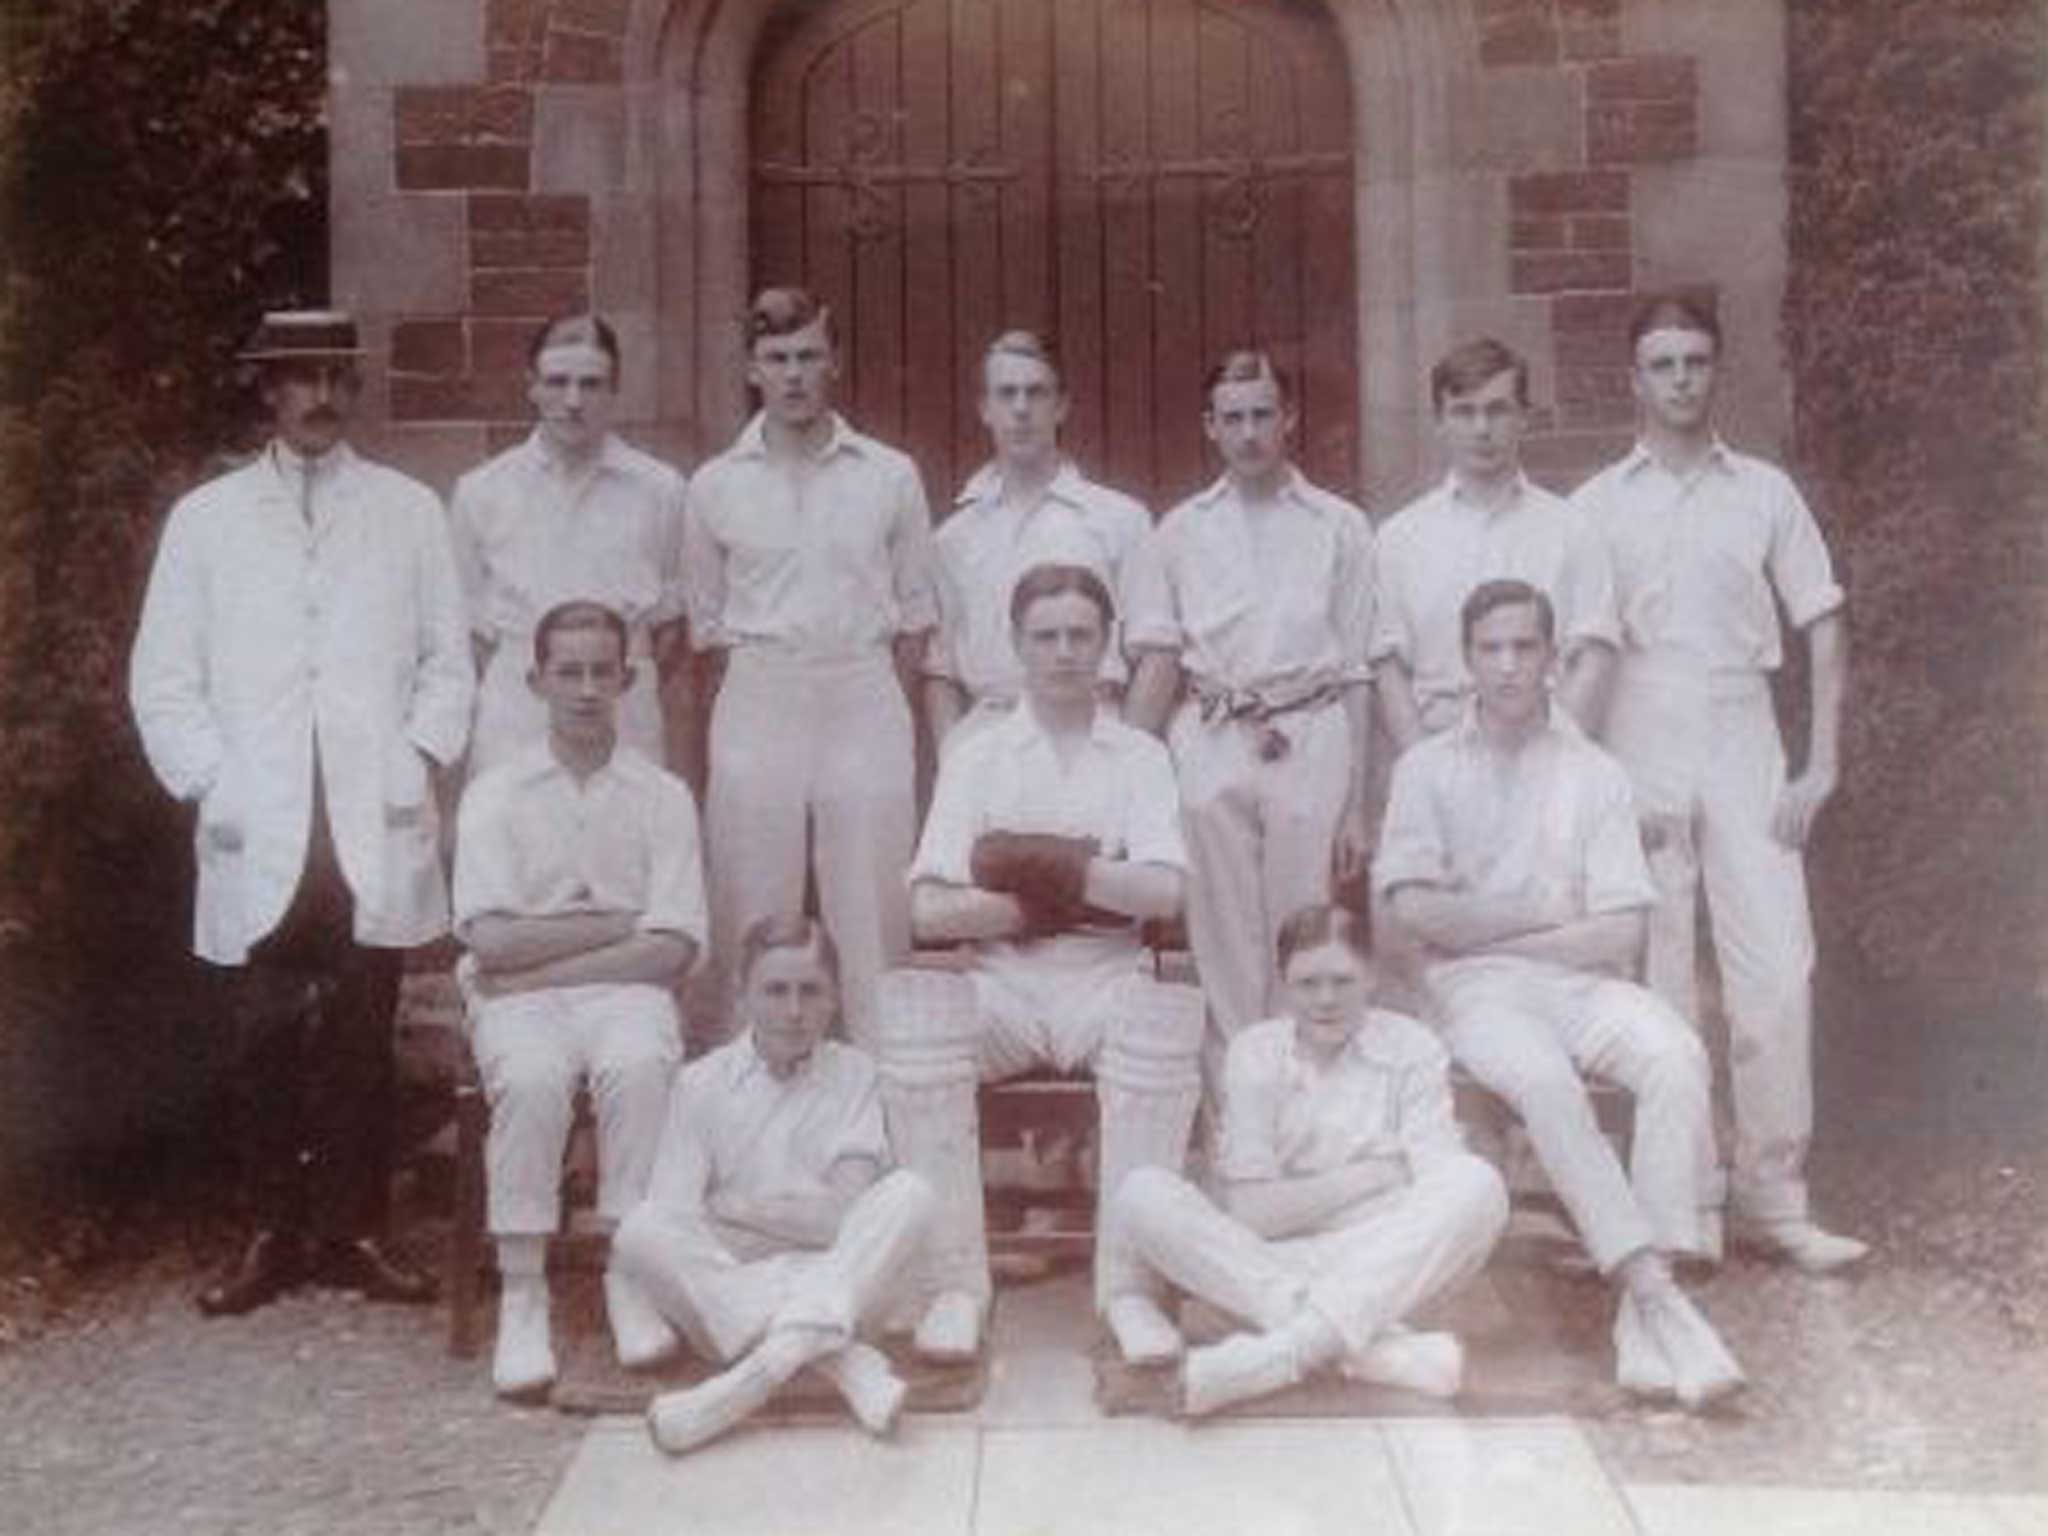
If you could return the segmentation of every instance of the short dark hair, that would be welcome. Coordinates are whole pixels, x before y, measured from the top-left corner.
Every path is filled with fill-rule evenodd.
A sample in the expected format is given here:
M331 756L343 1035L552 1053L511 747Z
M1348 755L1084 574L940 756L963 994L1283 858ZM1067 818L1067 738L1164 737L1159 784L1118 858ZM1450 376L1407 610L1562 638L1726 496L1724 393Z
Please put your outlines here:
M1556 645L1555 609L1550 598L1542 588L1518 578L1498 578L1483 582L1467 596L1460 610L1461 647L1469 645L1478 624L1495 611L1506 607L1526 605L1535 607L1541 632L1547 644Z
M1640 301L1631 314L1627 335L1629 354L1632 361L1637 347L1644 336L1657 329L1670 328L1699 332L1709 337L1716 355L1722 350L1722 336L1712 295L1698 290L1673 289L1648 294Z
M810 951L837 985L840 980L840 961L836 945L823 921L805 914L789 912L767 915L755 920L745 931L741 939L737 976L743 987L760 959L769 952L784 949L800 949Z
M1369 921L1363 913L1338 904L1315 904L1295 910L1281 924L1276 939L1277 968L1283 976L1292 959L1298 954L1332 942L1340 943L1364 963L1371 964L1372 958Z
M1293 406L1297 398L1295 383L1289 371L1276 364L1268 353L1259 349L1238 349L1227 353L1208 372L1203 381L1202 390L1205 414L1213 408L1214 392L1223 383L1246 383L1270 380L1275 386L1283 405Z
M622 664L629 654L629 633L624 619L611 607L593 600L574 599L554 605L543 614L535 628L533 640L534 667L537 672L545 670L553 637L558 632L609 630L617 639Z
M1000 334L989 344L982 358L983 388L987 388L987 366L998 356L1014 356L1037 362L1045 367L1053 374L1056 388L1064 392L1064 374L1054 345L1040 333L1025 329L1011 329Z
M612 385L615 389L621 382L622 354L616 331L608 321L594 312L577 312L551 317L534 332L529 343L527 365L530 372L537 371L540 357L550 346L580 343L595 346L609 359Z
M1012 589L1009 610L1013 629L1020 628L1031 604L1048 597L1071 594L1085 597L1097 607L1106 634L1115 621L1115 605L1107 586L1096 573L1086 567L1068 563L1041 563L1030 568L1020 577Z
M1527 361L1503 343L1491 337L1482 337L1453 348L1430 370L1429 385L1433 410L1440 415L1450 396L1468 394L1482 387L1503 372L1514 372L1517 403L1524 407L1529 405L1529 379Z
M822 320L827 341L837 348L837 335L831 309L801 287L766 287L756 295L749 309L746 320L747 342L750 352L754 343L762 338L792 334Z

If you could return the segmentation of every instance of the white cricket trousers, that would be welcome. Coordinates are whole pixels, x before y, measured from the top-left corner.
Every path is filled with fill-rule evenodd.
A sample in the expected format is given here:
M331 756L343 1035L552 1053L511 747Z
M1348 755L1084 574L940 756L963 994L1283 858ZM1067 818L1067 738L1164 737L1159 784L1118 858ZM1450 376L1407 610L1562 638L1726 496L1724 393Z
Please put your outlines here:
M762 917L803 910L807 870L815 870L820 913L841 955L843 1017L850 1041L873 1052L873 986L883 970L909 954L910 930L906 875L914 846L913 729L908 706L887 651L842 661L796 657L766 646L735 646L714 706L710 729L707 833L713 957L728 967L748 926Z
M1516 1112L1556 1193L1568 1210L1595 1265L1605 1274L1644 1246L1679 1255L1704 1255L1710 1246L1704 1219L1718 1191L1708 1059L1697 1035L1667 1004L1643 987L1600 975L1518 958L1490 957L1438 965L1428 973L1446 1044L1458 1062ZM1580 1073L1619 1083L1634 1095L1633 1134L1627 1174L1601 1130Z
M883 1315L914 1257L932 1214L931 1189L913 1172L897 1169L870 1186L848 1209L829 1248L806 1249L780 1243L748 1229L729 1226L701 1211L672 1211L647 1201L628 1216L613 1239L614 1262L707 1359L737 1360L775 1327L821 1328L850 1340L862 1326Z
M1120 1246L1152 1273L1262 1331L1275 1331L1310 1306L1336 1330L1353 1355L1424 1302L1475 1273L1489 1256L1509 1217L1508 1198L1493 1166L1470 1153L1453 1153L1426 1165L1407 1186L1361 1201L1336 1214L1318 1231L1284 1239L1266 1240L1223 1211L1183 1176L1161 1168L1138 1168L1127 1177L1109 1212L1103 1241Z
M1348 715L1340 702L1279 717L1273 724L1290 740L1287 752L1272 761L1260 757L1257 730L1239 721L1203 722L1198 704L1191 699L1180 708L1168 733L1181 795L1182 825L1190 859L1187 902L1188 932L1213 1023L1204 1047L1205 1078L1212 1100L1218 1095L1228 1044L1242 1028L1281 1012L1275 946L1280 925L1297 909L1331 899L1334 836L1351 787L1352 757Z
M1804 1167L1813 1130L1811 977L1816 952L1802 854L1772 837L1770 817L1787 780L1785 756L1764 673L1701 675L1694 665L1665 653L1625 652L1619 664L1605 743L1630 772L1644 826L1651 875L1660 895L1650 923L1646 983L1697 1028L1701 1020L1697 983L1697 901L1704 885L1729 1028L1729 1072L1735 1129L1730 1197L1736 1213L1760 1221L1803 1219L1809 1212Z
M598 1162L597 1210L616 1221L643 1199L666 1118L670 1084L683 1052L673 995L653 985L596 984L538 991L482 1000L477 1011L471 1047L491 1111L486 1151L487 1225L496 1236L546 1235L558 1230L562 1162L578 1081L586 1079L597 1126Z

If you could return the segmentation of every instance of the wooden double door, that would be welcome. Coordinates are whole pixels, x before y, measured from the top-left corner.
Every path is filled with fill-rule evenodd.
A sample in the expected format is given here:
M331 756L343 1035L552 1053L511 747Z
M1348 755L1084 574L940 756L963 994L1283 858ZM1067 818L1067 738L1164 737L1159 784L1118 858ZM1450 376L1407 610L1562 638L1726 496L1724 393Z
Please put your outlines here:
M751 250L755 283L802 283L833 306L842 345L841 399L859 424L916 456L939 516L988 449L975 409L975 363L993 335L1019 325L1051 334L1062 352L1072 404L1065 441L1086 469L1162 510L1216 473L1201 433L1201 376L1224 349L1265 346L1301 380L1300 459L1313 478L1348 492L1358 478L1351 97L1341 40L1314 0L798 0L776 14L757 54L751 117Z

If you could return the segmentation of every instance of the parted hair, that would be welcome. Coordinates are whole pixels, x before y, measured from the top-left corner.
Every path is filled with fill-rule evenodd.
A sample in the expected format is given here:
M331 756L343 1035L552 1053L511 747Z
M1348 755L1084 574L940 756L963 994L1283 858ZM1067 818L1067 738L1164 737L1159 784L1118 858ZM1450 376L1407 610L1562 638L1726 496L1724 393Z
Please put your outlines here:
M983 383L986 388L988 366L996 357L1009 356L1027 359L1041 364L1053 374L1056 387L1064 392L1064 376L1055 345L1046 337L1029 329L1010 329L994 338L985 351L982 362Z
M1514 372L1517 403L1525 408L1529 403L1528 367L1525 359L1505 344L1491 337L1480 337L1452 349L1431 370L1429 382L1432 407L1440 415L1451 395L1470 394L1503 372Z
M1632 312L1627 337L1631 360L1642 338L1655 330L1668 328L1699 332L1710 338L1717 357L1722 347L1722 336L1713 301L1697 292L1685 290L1667 290L1647 295Z
M608 321L593 311L553 316L536 329L530 340L527 357L529 372L537 371L541 355L551 346L577 344L594 346L603 352L609 361L613 388L618 386L621 377L622 353L616 331Z
M1238 349L1225 354L1209 371L1204 379L1202 388L1205 412L1213 408L1214 390L1223 383L1246 383L1270 380L1275 386L1284 405L1292 406L1298 398L1294 381L1289 371L1278 366L1267 352L1257 349Z
M1536 609L1539 628L1546 642L1552 645L1556 644L1556 626L1554 605L1546 592L1538 586L1518 578L1497 578L1483 582L1472 590L1463 603L1460 613L1461 645L1469 645L1477 626L1490 614L1502 608L1527 605Z
M744 987L759 960L769 952L784 949L808 950L815 957L836 985L840 979L840 962L836 945L825 925L818 919L801 913L776 913L759 918L748 927L741 938L738 977Z
M1013 629L1021 628L1025 616L1032 604L1044 598L1070 594L1082 596L1092 602L1098 610L1106 633L1115 622L1115 605L1108 588L1096 573L1084 566L1065 563L1041 563L1030 568L1019 578L1011 592L1009 611Z
M1369 921L1363 913L1337 904L1315 904L1295 910L1280 926L1276 940L1277 969L1284 975L1293 957L1331 942L1340 943L1362 962L1370 964L1372 958Z
M533 640L533 659L536 672L545 671L554 634L570 631L608 630L616 637L622 664L629 652L628 628L624 620L613 608L594 600L573 599L552 606L543 614L535 628Z
M746 319L746 335L749 348L759 339L794 333L822 320L827 341L836 347L837 335L831 309L819 301L806 289L793 287L768 287L760 291L751 304Z

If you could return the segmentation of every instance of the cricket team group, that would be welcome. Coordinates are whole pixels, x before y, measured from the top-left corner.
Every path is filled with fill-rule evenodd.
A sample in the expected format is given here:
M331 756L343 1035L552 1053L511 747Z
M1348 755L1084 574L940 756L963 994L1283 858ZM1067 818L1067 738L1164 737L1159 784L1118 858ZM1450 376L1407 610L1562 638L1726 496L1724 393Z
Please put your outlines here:
M404 951L453 930L476 1067L488 1100L487 1218L502 1284L492 1378L508 1399L544 1396L556 1374L545 1259L579 1087L595 1117L598 1211L615 1226L602 1291L619 1362L651 1369L686 1347L721 1369L649 1410L654 1441L681 1453L731 1428L807 1367L833 1384L863 1427L889 1432L907 1388L877 1339L900 1329L934 1362L980 1356L992 1301L975 1099L978 1085L1042 1067L1092 1075L1100 1108L1093 1305L1126 1360L1173 1370L1181 1411L1198 1417L1326 1372L1444 1397L1461 1389L1461 1342L1403 1320L1483 1265L1509 1217L1502 1178L1463 1144L1447 1075L1453 1063L1510 1107L1613 1298L1616 1380L1630 1392L1701 1410L1741 1390L1744 1371L1683 1285L1735 1243L1815 1274L1855 1263L1866 1245L1816 1224L1808 1205L1812 936L1801 849L1835 786L1847 666L1844 597L1816 522L1789 478L1716 434L1717 317L1684 293L1646 299L1625 342L1640 424L1636 446L1562 501L1523 474L1529 367L1490 338L1450 350L1425 381L1448 474L1381 525L1292 464L1296 386L1266 353L1232 351L1206 377L1202 424L1222 476L1158 518L1063 454L1067 388L1046 340L1014 330L990 342L971 382L993 452L935 529L916 464L833 409L841 355L830 311L801 289L765 289L747 313L743 364L758 413L689 480L612 432L625 358L601 316L553 319L531 341L532 435L461 477L451 502L348 446L364 356L353 320L332 310L271 313L247 349L275 430L260 454L179 500L162 532L131 662L131 705L154 772L195 814L195 951L232 972L235 1127L250 1234L197 1300L208 1315L244 1313L308 1279L417 1303L436 1287L389 1243L396 1008ZM1703 892L1727 1021L1732 1137L1718 1137L1695 979ZM1771 705L1789 623L1810 648L1810 736L1792 773ZM1200 987L1161 980L1146 934L1181 922ZM1625 1159L1595 1118L1589 1075L1634 1097ZM664 764L705 716L703 801ZM1188 1344L1176 1297L1207 1301L1237 1330ZM915 744L921 719L938 765L920 825Z

